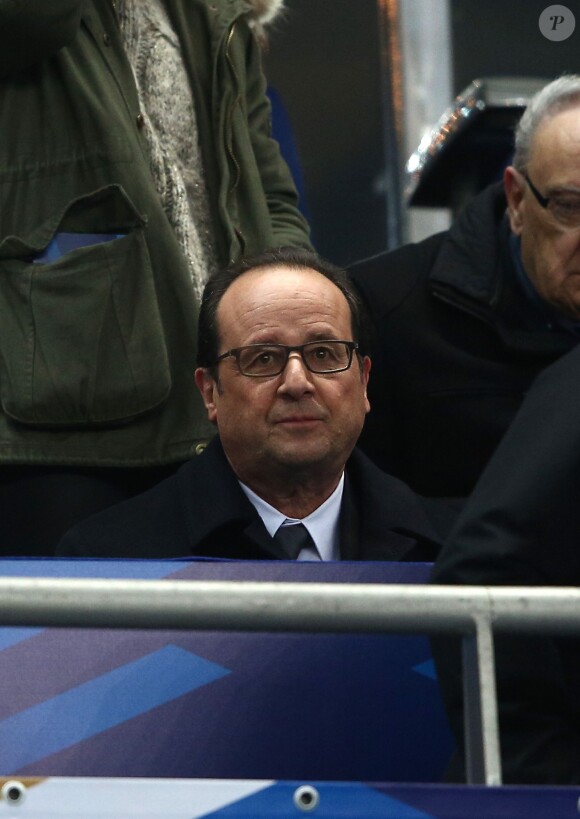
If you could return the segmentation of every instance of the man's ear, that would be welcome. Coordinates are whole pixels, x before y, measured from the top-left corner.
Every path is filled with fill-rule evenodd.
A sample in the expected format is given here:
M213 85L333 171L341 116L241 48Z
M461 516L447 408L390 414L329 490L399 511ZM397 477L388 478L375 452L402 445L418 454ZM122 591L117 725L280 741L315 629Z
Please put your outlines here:
M517 236L520 236L523 228L523 211L524 207L523 200L526 182L522 174L517 171L513 166L508 166L504 172L504 189L507 201L508 209L508 215L512 232Z
M364 395L366 406L366 413L370 412L370 403L368 399L367 393L367 389L371 367L371 360L369 356L365 356L362 361L361 375L365 387L365 391Z
M194 376L196 385L199 390L208 414L208 418L211 423L217 424L217 409L215 401L215 396L218 391L218 386L209 369L200 367L195 370Z

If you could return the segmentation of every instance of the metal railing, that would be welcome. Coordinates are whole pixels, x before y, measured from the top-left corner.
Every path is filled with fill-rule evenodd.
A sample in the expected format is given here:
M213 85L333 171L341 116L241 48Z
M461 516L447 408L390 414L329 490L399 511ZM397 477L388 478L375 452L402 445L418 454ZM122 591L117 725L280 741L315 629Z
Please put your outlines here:
M129 628L285 632L461 634L463 641L467 773L470 784L500 785L501 781L493 643L493 632L571 634L580 632L580 590L564 588L432 586L417 585L163 580L142 580L0 577L0 626L30 626L79 628Z

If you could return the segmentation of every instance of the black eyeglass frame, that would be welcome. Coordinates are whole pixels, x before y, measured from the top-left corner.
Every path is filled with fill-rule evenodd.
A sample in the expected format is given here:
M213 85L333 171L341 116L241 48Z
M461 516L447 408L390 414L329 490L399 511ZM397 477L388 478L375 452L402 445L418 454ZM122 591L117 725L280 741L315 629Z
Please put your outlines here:
M579 217L571 220L566 213L557 212L558 207L562 208L566 207L562 204L558 205L558 196L544 197L537 189L527 174L522 174L539 205L550 214L554 221L558 223L562 229L577 231L580 227L580 210L576 209ZM550 203L553 203L553 207L550 209ZM575 194L576 198L579 195Z
M546 197L541 194L535 186L528 175L524 173L523 176L529 186L531 191L538 203L543 209L547 209L552 198L553 197Z
M358 351L360 345L356 342L339 339L323 339L321 340L311 341L301 345L292 345L260 343L230 349L218 357L212 366L216 366L228 357L234 357L239 371L244 377L257 378L276 377L284 372L291 352L298 352L306 369L314 374L321 375L332 374L346 371L351 367L354 353ZM286 356L281 368L273 373L262 374L244 372L240 365L240 356L243 351L258 348L274 348L284 350ZM304 349L311 346L322 345L329 343L343 344L348 350L348 361L345 366L335 369L316 371L309 365L304 356Z

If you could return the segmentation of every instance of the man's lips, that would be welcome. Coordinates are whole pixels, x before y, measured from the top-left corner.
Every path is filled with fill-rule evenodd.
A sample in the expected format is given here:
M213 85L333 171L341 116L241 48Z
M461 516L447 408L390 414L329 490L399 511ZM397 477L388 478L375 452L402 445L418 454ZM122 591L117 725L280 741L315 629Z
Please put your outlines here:
M289 416L278 419L274 423L287 425L302 424L306 424L319 422L323 420L320 416L310 415L297 415L293 416Z

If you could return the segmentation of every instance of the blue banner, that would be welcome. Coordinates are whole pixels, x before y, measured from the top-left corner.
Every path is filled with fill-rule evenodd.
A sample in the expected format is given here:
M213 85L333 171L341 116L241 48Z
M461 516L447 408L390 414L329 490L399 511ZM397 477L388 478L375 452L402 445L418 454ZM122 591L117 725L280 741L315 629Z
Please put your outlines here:
M0 705L0 770L4 775L217 778L237 779L438 782L453 748L425 637L421 636L137 631L7 628L0 630L0 673L3 695ZM375 583L422 583L428 578L429 564L190 561L2 560L0 570L5 575L260 580Z

